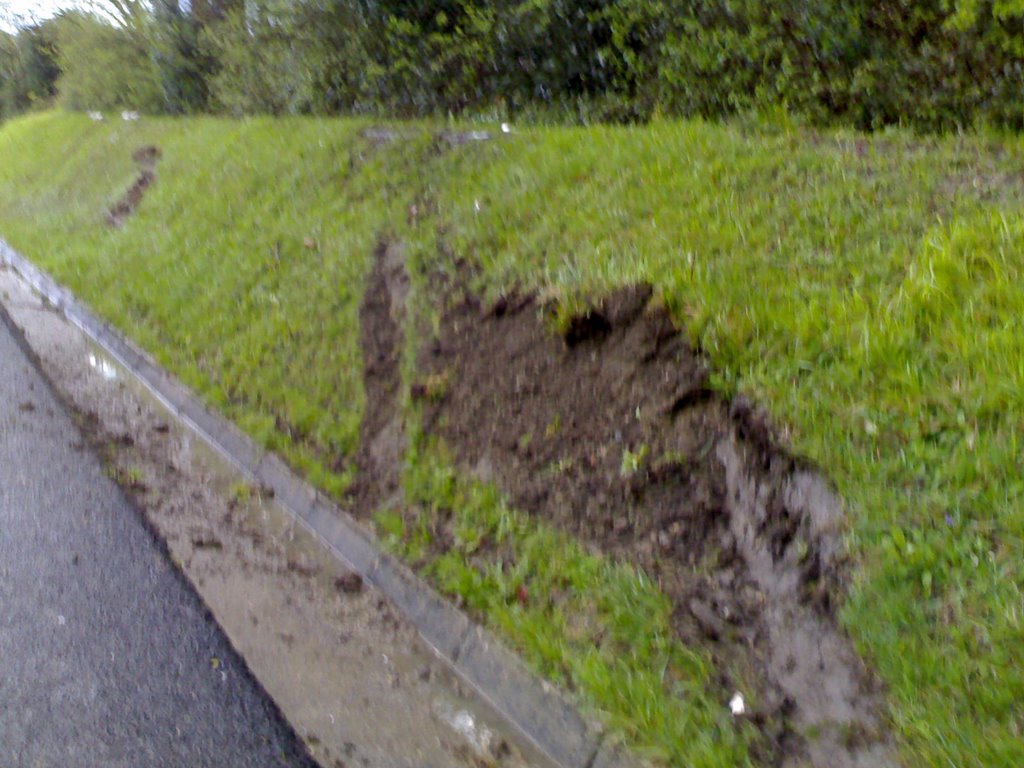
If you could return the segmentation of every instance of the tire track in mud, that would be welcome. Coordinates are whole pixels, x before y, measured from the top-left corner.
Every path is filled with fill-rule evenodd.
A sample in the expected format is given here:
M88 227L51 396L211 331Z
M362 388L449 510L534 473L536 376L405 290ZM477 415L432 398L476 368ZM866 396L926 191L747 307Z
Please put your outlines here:
M781 449L766 416L741 397L729 402L710 390L706 365L690 348L664 309L652 306L650 286L636 286L613 293L601 305L569 322L562 339L552 334L543 316L549 311L532 296L509 296L486 308L469 295L443 316L440 335L420 355L420 374L443 377L450 384L440 401L424 401L425 428L447 441L464 469L498 485L517 507L566 530L615 557L641 566L675 602L675 628L684 642L709 649L721 673L723 702L733 690L742 690L752 703L745 715L763 734L755 757L765 765L855 768L897 764L884 719L884 692L837 622L835 610L842 599L848 569L842 543L843 507L824 479Z
M116 229L120 229L128 218L133 215L148 189L156 180L156 166L162 155L161 151L157 146L149 145L136 150L131 157L139 168L139 172L135 180L118 202L107 211L105 219L109 226Z
M365 519L381 506L400 504L401 493L400 472L406 439L400 407L401 373L401 356L404 345L403 324L411 284L404 265L404 253L400 244L381 241L375 249L373 266L368 278L360 311L360 340L364 363L364 388L366 403L360 430L360 446L356 458L357 475L349 494L355 513Z

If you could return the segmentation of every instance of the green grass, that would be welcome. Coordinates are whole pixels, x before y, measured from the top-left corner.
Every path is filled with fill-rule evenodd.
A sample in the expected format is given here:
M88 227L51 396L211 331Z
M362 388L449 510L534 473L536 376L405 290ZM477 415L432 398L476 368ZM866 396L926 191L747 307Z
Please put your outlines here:
M821 465L847 500L850 544L858 568L841 619L888 686L893 730L910 765L998 766L1024 764L1024 648L1022 576L1024 385L1024 147L1017 137L973 136L923 140L901 131L870 137L786 125L768 130L689 122L634 128L535 128L438 156L425 135L409 144L374 147L359 137L360 122L312 120L161 120L95 125L80 117L45 113L0 127L0 235L55 274L251 432L336 494L347 486L363 400L356 312L373 245L383 233L405 238L415 274L453 268L448 252L479 265L478 288L491 294L514 285L544 289L571 306L623 281L650 280L716 367L716 385L727 392L742 390L769 407L798 452ZM630 737L671 759L727 764L743 760L746 735L725 729L706 691L706 660L666 638L659 608L625 611L627 617L648 613L651 624L621 628L639 646L634 665L621 668L611 650L573 639L573 614L614 628L616 605L656 605L661 598L641 577L590 557L555 533L531 527L498 500L467 503L485 491L455 477L436 489L431 477L451 474L442 453L426 448L409 463L406 488L428 514L440 514L458 499L468 542L509 519L511 550L536 563L532 577L553 599L533 613L507 595L514 582L462 545L450 557L430 558L403 520L396 543L441 585L506 633L536 664L578 691ZM122 232L107 230L101 215L134 177L130 153L146 142L162 146L159 180ZM581 579L593 579L619 600L567 603L542 565L552 558ZM671 732L642 698L653 692L677 721ZM410 224L407 205L430 198L437 212ZM653 684L647 676L667 659L676 673ZM632 690L617 681L633 673L646 682ZM611 692L634 690L617 705Z

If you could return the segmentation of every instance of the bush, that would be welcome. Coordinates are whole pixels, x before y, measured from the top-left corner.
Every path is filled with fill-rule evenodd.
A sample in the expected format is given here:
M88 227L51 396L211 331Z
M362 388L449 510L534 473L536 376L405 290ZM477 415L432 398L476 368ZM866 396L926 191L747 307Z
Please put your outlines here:
M970 8L943 0L881 0L760 3L755 0L704 0L674 14L650 64L656 103L669 112L718 116L743 109L783 104L820 122L844 122L868 129L895 123L906 123L933 130L968 126L980 120L1019 124L1024 42L1021 14L982 0L969 0Z
M165 112L195 112L213 108L236 114L337 113L523 115L532 119L642 121L656 114L720 117L743 111L788 111L818 123L844 123L867 129L903 122L928 130L960 129L982 121L1024 128L1024 0L694 0L249 0L196 0L186 13L175 0L122 0L122 29L104 28L98 18L72 13L80 28L65 30L60 57L66 104L99 106L105 93L119 92L138 102L150 99L152 67L156 67ZM16 111L52 94L52 33L43 26L0 42L0 80L4 109Z
M50 21L21 29L15 37L4 33L0 39L0 117L8 117L51 101L56 93L56 81L60 72L56 58L56 22Z
M75 12L63 15L59 22L57 35L59 64L62 74L57 83L62 103L69 108L79 110L103 110L130 109L151 112L160 111L163 105L157 71L144 45L127 31L113 26L90 14Z
M201 41L204 19L214 21L220 18L219 9L206 2L193 4L194 12L189 14L183 12L177 0L155 0L147 31L152 58L157 68L165 111L174 114L191 114L205 111L210 104L209 81L217 67L217 62L204 47Z

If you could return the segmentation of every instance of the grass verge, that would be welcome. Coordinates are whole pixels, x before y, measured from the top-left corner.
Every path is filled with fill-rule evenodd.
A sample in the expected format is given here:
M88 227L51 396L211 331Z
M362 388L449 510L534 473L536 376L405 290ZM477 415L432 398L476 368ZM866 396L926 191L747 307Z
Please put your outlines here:
M691 122L636 128L536 129L438 154L424 125L405 126L412 140L381 145L362 138L360 121L285 120L145 120L137 124L93 124L79 116L43 113L0 127L0 234L48 269L246 428L337 495L348 485L362 406L357 307L375 241L385 232L403 237L417 269L454 270L457 257L475 264L484 294L518 285L554 292L570 304L627 281L650 280L716 367L721 390L743 390L771 408L797 451L823 466L848 501L851 549L859 565L842 620L889 687L892 721L909 764L993 766L1024 762L1023 481L1019 437L1024 431L1024 291L1022 287L1024 152L1017 137L982 136L921 139L900 131L871 137L790 126L756 130ZM518 642L549 673L598 695L603 677L587 668L587 641L553 640L539 632L575 610L618 631L604 603L560 604L558 583L549 583L550 611L528 618L486 561L467 572L475 553L463 549L425 565L437 580L510 632L542 624ZM742 734L725 740L710 701L701 701L704 664L686 650L657 645L659 611L651 609L651 624L622 630L639 649L635 669L647 675L666 659L695 705L671 733L643 713L642 696L624 703L621 727L648 745L707 740L706 758L728 764L743 753ZM577 563L567 570L602 584L609 594L658 602L640 577L594 563L552 533L532 532L511 511L524 549ZM444 510L446 493L476 509L465 541L504 518L498 501L472 501L487 491L429 479L448 475L443 457L430 454L407 484L424 509ZM132 151L147 143L163 149L157 182L121 231L109 229L103 215L135 177ZM416 547L416 532L404 529L403 548Z

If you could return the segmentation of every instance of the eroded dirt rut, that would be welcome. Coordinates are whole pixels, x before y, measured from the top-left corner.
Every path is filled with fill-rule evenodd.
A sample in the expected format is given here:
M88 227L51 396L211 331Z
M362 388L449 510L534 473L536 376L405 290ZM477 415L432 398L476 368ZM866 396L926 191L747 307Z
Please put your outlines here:
M748 716L761 728L760 762L773 765L882 766L896 764L882 719L883 693L836 622L835 609L843 590L842 507L825 480L778 448L767 418L741 398L729 403L707 387L707 371L663 309L652 305L650 287L638 286L618 291L590 313L572 321L561 339L552 332L546 309L532 296L506 297L486 309L469 296L444 315L440 335L420 356L423 374L443 377L449 384L443 399L424 403L426 428L444 438L467 470L499 485L519 508L570 531L601 550L644 567L675 602L675 629L685 642L709 648L722 672L722 694L741 689L752 706Z
M383 241L377 245L360 312L360 338L364 362L364 389L366 401L360 432L360 448L356 458L358 473L349 497L358 515L365 517L380 507L397 504L400 499L400 471L405 442L404 424L400 410L401 370L401 355L404 344L403 325L406 303L410 290L410 281L404 265L404 254L400 244Z
M132 157L139 169L137 177L119 200L106 213L106 223L113 228L120 229L128 218L134 213L149 188L156 180L156 166L162 156L162 152L158 147L150 145L142 147L134 152Z

